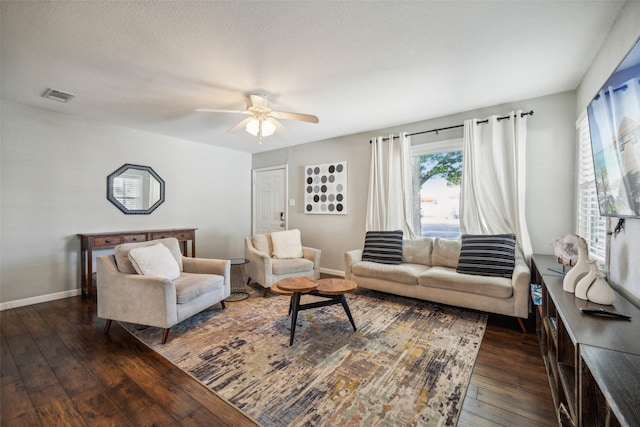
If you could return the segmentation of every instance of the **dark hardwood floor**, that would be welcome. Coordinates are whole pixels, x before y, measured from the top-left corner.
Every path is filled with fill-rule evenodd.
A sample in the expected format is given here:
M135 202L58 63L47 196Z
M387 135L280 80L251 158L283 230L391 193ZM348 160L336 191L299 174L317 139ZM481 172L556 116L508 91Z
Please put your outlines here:
M104 320L97 319L95 300L74 297L0 312L1 338L1 390L0 421L2 426L74 426L127 425L184 426L247 426L256 424L185 373L132 337L114 321L109 336L102 335ZM460 416L458 426L552 426L557 425L546 374L534 332L522 333L514 319L491 316Z

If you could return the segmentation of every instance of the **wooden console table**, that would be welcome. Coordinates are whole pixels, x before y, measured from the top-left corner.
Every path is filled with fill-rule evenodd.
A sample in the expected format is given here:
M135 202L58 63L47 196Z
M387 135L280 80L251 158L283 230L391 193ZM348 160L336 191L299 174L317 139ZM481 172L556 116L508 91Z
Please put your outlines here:
M640 390L637 385L640 381L640 310L618 293L613 306L603 306L579 299L563 290L563 276L548 269L559 270L563 269L551 256L534 254L532 258L532 278L542 286L542 304L535 307L537 333L542 355L548 375L553 399L557 409L562 405L565 409L564 413L570 424L580 427L619 426L640 426L640 408L637 404L640 399ZM602 308L630 315L632 320L622 320L583 314L579 307Z
M146 230L140 230L117 232L89 233L77 234L81 241L80 259L81 267L81 287L83 296L87 295L91 295L95 293L92 280L93 264L92 251L96 249L109 249L123 243L127 243L140 242L165 238L174 237L180 242L183 255L187 257L187 242L191 240L191 256L195 258L195 234L196 228L184 228L182 229Z

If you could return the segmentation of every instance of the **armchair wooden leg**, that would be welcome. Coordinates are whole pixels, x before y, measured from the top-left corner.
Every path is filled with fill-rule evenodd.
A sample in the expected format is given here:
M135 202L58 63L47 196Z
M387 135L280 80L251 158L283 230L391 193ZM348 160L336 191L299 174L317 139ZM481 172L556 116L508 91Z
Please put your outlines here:
M519 324L521 328L524 333L527 333L527 330L522 318L517 318Z
M171 328L165 328L163 333L162 344L165 344L168 338L169 333L170 329Z
M109 331L112 321L112 319L107 319L105 324L104 331L104 335L107 335Z
M226 305L224 300L221 300L220 302L223 309L226 309Z
M264 288L263 298L264 297L266 298L268 295L270 288Z

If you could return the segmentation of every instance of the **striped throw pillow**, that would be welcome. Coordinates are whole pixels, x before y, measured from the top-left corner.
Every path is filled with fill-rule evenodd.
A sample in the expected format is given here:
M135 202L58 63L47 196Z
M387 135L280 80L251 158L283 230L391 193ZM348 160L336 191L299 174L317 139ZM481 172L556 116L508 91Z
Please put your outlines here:
M462 235L461 240L461 250L456 272L465 274L511 278L512 276L515 263L515 256L516 238L514 234L502 234L498 235Z
M365 261L370 261L387 264L398 264L402 263L402 250L403 230L397 230L395 231L368 231L366 234L362 260Z

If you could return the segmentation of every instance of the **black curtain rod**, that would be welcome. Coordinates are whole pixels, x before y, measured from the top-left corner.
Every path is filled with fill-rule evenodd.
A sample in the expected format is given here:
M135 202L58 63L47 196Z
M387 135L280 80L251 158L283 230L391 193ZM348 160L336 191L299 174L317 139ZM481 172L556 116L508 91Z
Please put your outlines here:
M412 136L417 135L434 132L437 134L440 131L463 127L464 123L459 125L455 125L418 132L408 134L408 136ZM532 111L520 113L522 118L527 115L533 115L535 111L531 110ZM511 118L509 116L504 116L496 118L498 121ZM488 119L480 121L478 121L477 124L481 124L488 123ZM388 141L390 138L383 138L383 141ZM392 138L399 138L399 136L395 136Z

